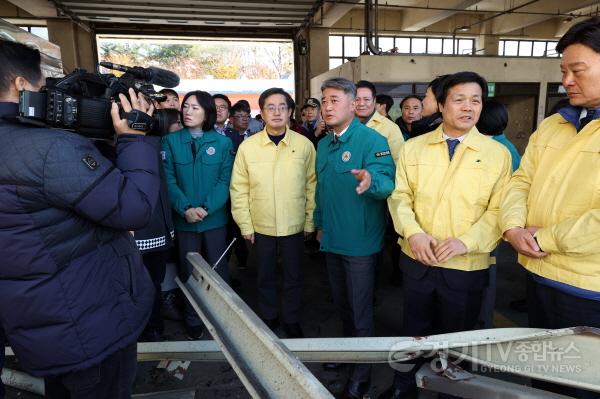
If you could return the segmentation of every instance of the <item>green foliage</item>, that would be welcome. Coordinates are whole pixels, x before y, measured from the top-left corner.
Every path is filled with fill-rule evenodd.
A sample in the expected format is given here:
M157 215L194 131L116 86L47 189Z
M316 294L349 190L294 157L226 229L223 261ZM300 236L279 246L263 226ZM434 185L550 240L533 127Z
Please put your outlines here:
M146 41L135 43L121 41L101 40L99 42L99 57L101 61L107 61L131 66L135 65L144 66L153 65L174 71L183 79L202 79L210 77L217 79L236 79L240 78L255 79L275 79L286 78L293 73L293 51L291 43L273 42L221 42L213 41L199 42L192 44L178 44L158 41L151 43Z

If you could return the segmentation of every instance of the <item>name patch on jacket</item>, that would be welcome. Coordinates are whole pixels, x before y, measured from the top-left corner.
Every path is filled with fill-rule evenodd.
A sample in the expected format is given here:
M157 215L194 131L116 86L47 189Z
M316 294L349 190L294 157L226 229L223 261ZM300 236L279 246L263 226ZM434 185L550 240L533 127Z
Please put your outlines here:
M91 170L93 170L97 169L99 165L97 161L90 155L87 155L83 157L82 160L87 167Z
M390 155L390 151L388 150L384 151L377 152L375 153L375 157L381 157L388 156Z

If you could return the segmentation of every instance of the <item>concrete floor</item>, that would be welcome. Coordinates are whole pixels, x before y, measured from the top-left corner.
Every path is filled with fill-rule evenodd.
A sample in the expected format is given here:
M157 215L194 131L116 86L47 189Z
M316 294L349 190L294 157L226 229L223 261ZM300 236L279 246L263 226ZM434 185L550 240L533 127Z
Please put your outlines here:
M154 363L139 363L135 389L136 394L160 391L178 390L188 388L196 391L196 398L245 398L250 397L228 363L192 363L181 381L162 369L157 369ZM307 337L334 337L341 335L341 324L333 306L323 256L312 254L307 250L305 254L305 277L306 281L303 329ZM509 303L513 300L523 298L525 294L525 273L515 264L516 258L514 253L507 245L501 245L498 257L498 284L495 320L496 327L526 326L526 314L516 312L510 308ZM376 291L375 320L376 336L399 336L402 318L400 289L390 284L391 260L389 253L390 243L387 247L384 266L378 274L378 283ZM230 263L233 276L242 283L235 289L252 309L256 309L256 291L255 286L256 266L253 254L251 253L248 269L237 270L235 256ZM319 363L306 365L323 384L328 389L335 395L343 389L346 380L347 368L336 371L324 371ZM375 397L389 386L392 380L392 369L386 364L374 365L372 377L372 397ZM183 325L177 322L167 321L165 337L169 340L185 340ZM7 398L36 398L37 396L8 388ZM194 397L182 392L169 397ZM278 336L285 338L283 331L275 330ZM7 366L19 368L14 363Z

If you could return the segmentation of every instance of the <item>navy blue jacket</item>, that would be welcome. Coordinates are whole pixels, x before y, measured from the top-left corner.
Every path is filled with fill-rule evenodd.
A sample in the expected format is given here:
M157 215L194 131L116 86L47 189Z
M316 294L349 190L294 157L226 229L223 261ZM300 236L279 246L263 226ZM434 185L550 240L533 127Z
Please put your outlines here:
M153 287L138 250L128 230L136 230L148 223L157 199L159 185L157 149L146 142L146 137L135 135L120 136L117 142L117 161L115 166L101 155L91 141L74 133L22 125L0 119L0 260L0 321L22 367L35 376L55 375L91 367L118 350L135 342L146 324L154 297ZM16 104L0 103L0 118L14 113Z

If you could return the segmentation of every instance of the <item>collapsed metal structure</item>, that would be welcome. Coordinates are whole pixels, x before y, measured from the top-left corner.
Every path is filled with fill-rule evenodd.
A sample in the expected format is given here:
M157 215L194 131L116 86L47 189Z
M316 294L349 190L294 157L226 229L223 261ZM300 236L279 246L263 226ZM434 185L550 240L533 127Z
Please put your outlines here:
M213 337L214 341L138 343L138 361L156 361L165 359L193 361L228 361L252 397L257 398L332 398L331 394L304 365L303 362L389 363L391 367L407 367L407 362L418 357L432 357L433 361L420 368L416 376L418 386L428 391L441 392L469 398L565 398L559 395L502 380L468 372L451 361L455 359L492 370L593 391L600 392L600 369L597 365L600 354L600 330L588 327L576 327L557 330L518 328L479 330L423 337L325 338L295 339L279 339L246 304L196 252L187 256L195 269L187 282L176 281L193 305ZM19 372L4 369L2 379L9 385L43 395L43 381ZM7 347L7 356L13 352Z

